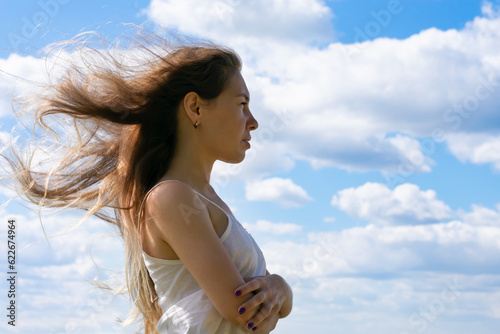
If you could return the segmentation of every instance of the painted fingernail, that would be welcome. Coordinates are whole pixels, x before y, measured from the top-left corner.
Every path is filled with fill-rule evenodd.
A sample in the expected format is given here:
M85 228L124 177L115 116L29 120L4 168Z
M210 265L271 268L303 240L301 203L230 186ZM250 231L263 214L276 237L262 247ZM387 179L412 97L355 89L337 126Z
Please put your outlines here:
M236 290L235 294L236 296L240 296L241 295L241 291L240 290Z
M248 329L251 329L253 326L254 325L252 321L251 323L248 324Z
M247 310L243 307L241 307L239 310L239 314L242 314Z
M256 331L257 329L257 327L253 327L252 330L252 331Z

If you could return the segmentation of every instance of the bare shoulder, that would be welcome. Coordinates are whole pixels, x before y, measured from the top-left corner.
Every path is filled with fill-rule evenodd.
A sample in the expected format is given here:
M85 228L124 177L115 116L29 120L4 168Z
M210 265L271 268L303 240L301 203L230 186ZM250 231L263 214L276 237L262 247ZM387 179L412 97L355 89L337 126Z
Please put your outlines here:
M152 207L155 206L162 206L170 203L177 204L181 202L192 200L196 195L195 191L187 184L182 182L174 181L168 181L157 185L155 189L152 190L147 199L147 205Z
M164 222L182 222L186 223L196 219L202 219L208 216L207 208L201 200L198 195L188 184L182 182L173 181L169 182L165 182L159 185L151 192L146 200L146 206L148 213L154 220L158 220Z

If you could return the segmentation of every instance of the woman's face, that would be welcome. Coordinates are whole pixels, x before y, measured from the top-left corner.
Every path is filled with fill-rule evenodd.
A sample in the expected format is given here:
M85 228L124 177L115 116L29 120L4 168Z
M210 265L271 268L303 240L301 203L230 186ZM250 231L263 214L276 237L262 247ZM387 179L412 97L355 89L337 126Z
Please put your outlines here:
M215 159L230 163L236 163L240 162L244 159L246 150L250 148L249 142L251 138L250 132L256 129L259 126L249 109L249 93L244 80L239 70L230 78L226 87L217 98L211 101L204 107L206 110L199 128L206 137L205 145L208 151Z

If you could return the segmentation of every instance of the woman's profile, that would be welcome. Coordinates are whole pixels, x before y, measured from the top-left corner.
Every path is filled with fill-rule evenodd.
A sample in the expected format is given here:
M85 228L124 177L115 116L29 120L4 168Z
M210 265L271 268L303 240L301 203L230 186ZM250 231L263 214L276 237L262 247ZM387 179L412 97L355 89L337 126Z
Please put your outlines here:
M22 105L23 112L34 111L37 126L49 132L73 136L70 142L56 141L50 149L56 150L61 157L48 169L38 169L32 157L15 153L8 158L16 173L16 179L27 199L41 206L80 208L118 227L124 240L128 291L136 309L130 318L143 317L145 333L268 333L274 329L279 318L286 317L292 309L292 291L284 279L267 271L264 256L252 237L244 229L210 184L210 178L215 161L238 163L243 161L258 123L249 109L250 93L241 74L241 61L235 51L209 43L193 43L169 42L156 36L141 36L139 45L132 43L128 51L92 48L86 43L68 43L58 54L63 56L68 45L74 46L82 58L66 68L64 73L38 94Z

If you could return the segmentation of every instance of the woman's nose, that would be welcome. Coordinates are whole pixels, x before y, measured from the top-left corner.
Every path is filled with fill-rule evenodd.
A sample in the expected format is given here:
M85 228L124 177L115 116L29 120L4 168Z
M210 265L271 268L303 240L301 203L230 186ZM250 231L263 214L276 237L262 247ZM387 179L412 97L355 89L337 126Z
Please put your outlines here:
M247 122L247 127L248 127L250 131L255 130L258 128L258 124L257 120L256 120L251 112L249 114L249 118Z

